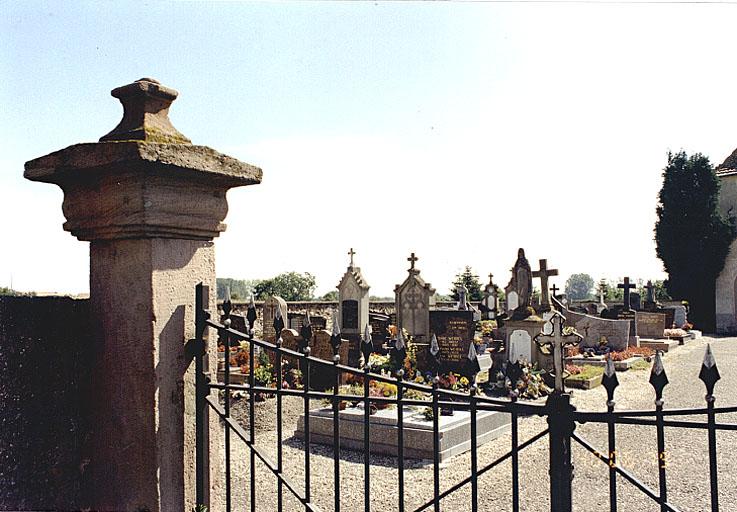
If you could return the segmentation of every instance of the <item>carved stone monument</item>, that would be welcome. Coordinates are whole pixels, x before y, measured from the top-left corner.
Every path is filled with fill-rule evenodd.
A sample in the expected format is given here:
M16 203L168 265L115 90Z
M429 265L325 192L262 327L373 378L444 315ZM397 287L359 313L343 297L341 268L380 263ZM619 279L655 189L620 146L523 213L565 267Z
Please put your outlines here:
M338 293L338 303L341 335L349 341L350 347L348 359L342 360L346 363L356 366L360 355L359 347L361 334L369 322L369 291L370 287L363 276L360 268L354 265L355 251L351 248L348 254L350 258L348 267L337 287Z
M429 343L430 337L430 328L429 311L434 302L435 289L420 277L420 271L414 266L418 259L413 252L408 260L412 264L408 272L408 276L402 284L395 287L395 304L398 327L406 329L410 335L414 337L417 343Z
M270 296L263 302L263 313L262 317L263 321L263 339L272 343L276 341L276 335L274 329L274 321L278 309L284 322L286 324L288 317L288 310L286 302L284 299L278 296Z

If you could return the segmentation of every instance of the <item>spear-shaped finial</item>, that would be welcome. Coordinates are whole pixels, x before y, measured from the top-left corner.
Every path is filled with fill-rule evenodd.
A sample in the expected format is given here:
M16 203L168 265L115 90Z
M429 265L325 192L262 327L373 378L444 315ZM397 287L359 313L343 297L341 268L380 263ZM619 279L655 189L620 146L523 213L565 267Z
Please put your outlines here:
M250 301L246 314L246 318L249 324L249 333L248 331L249 336L253 337L254 333L254 327L257 316L256 308L253 294L251 294Z
M273 326L275 333L275 339L278 339L281 335L281 333L285 326L284 320L281 313L281 308L277 305L275 314L273 322Z
M721 379L710 344L708 343L700 371L699 376L706 386L707 390L707 398L713 396L713 393L716 382Z
M231 292L229 286L226 286L225 289L223 302L222 307L224 315L227 317L229 316L232 309Z
M664 387L669 383L662 360L661 351L656 351L655 359L653 365L650 377L649 382L653 387L656 393L656 400L661 400Z
M606 389L608 397L608 402L613 402L614 392L616 388L619 384L615 369L614 361L610 356L606 362L605 370L602 379L602 386Z
M334 310L332 317L332 328L330 342L333 349L334 355L337 355L339 351L342 342L340 326L337 310Z
M374 350L372 339L370 324L366 324L365 328L362 342L361 347L361 351L364 357L364 367L368 368L369 359Z

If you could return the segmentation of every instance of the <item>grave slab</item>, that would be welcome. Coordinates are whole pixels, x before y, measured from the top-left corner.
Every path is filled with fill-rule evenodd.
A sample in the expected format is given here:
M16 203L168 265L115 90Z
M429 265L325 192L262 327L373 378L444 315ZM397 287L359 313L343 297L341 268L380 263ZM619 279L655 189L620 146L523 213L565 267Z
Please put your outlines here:
M422 409L418 407L404 407L404 454L406 458L432 460L434 455L433 448L433 423L424 419ZM457 411L451 416L439 416L439 458L441 463L457 455L470 450L470 411ZM388 455L397 455L397 412L396 408L380 410L370 416L370 453ZM360 407L352 407L339 412L340 422L340 448L363 451L364 421L364 410ZM477 416L477 441L479 446L500 436L509 430L510 418L508 414L494 411L478 411ZM310 411L310 439L312 443L333 445L333 412L331 407ZM304 413L299 418L295 436L300 439L304 439Z
M640 338L640 347L650 348L654 350L659 350L664 352L668 352L672 349L676 348L680 344L678 340L668 339L644 339Z
M606 360L604 356L594 356L589 358L579 357L570 357L565 359L566 364L571 364L579 366L588 365L606 367ZM615 371L624 371L628 370L636 363L643 360L643 358L639 356L635 356L622 361L614 361Z

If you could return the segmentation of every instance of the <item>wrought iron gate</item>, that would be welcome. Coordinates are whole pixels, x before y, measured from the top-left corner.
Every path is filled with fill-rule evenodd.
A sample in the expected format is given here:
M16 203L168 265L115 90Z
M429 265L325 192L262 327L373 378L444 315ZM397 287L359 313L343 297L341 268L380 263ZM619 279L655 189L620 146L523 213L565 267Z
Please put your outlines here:
M221 419L225 429L225 502L227 511L232 510L231 491L231 440L234 435L248 447L250 471L250 511L257 511L255 466L257 458L273 474L277 488L277 512L282 512L284 490L299 500L306 511L319 511L311 496L309 399L325 399L331 402L333 414L333 461L334 511L340 511L340 402L346 400L362 401L365 413L363 446L364 486L364 511L370 512L370 457L369 416L372 403L397 405L397 441L398 499L395 510L405 512L404 487L405 458L403 406L428 406L432 408L434 449L432 498L412 511L431 510L440 512L442 499L470 484L472 511L478 511L478 478L503 462L511 459L512 479L511 494L513 512L519 512L519 452L547 436L549 444L550 506L552 512L570 512L572 508L572 480L571 443L578 443L609 468L610 511L617 511L617 475L629 482L660 506L661 511L679 511L668 499L665 435L665 427L707 430L710 473L710 502L712 511L719 511L716 439L717 431L737 431L737 424L717 422L717 415L737 412L737 406L715 407L714 387L720 376L709 348L706 353L699 377L706 386L706 407L690 409L665 409L662 394L668 380L659 355L655 359L649 382L656 392L655 410L615 411L614 392L619 383L612 363L602 378L608 395L607 412L579 412L570 403L570 394L558 392L551 393L544 406L479 396L473 386L468 394L439 388L436 380L432 387L404 380L402 372L392 377L372 373L367 365L362 369L342 365L337 355L332 362L312 357L308 345L299 352L283 348L280 339L274 344L254 338L251 334L231 329L228 317L231 308L226 305L224 323L214 321L206 309L208 301L208 288L199 284L196 291L196 337L194 341L196 373L196 491L198 504L209 505L206 411L211 410ZM297 358L304 371L303 389L284 389L279 377L274 387L258 386L254 374L254 364L250 364L247 379L243 384L232 384L227 354L223 383L210 382L205 362L205 331L214 328L229 346L230 340L248 341L250 361L254 361L256 347L274 354L277 376L281 376L284 357ZM444 407L470 411L471 421L471 467L468 477L441 492L438 438L440 409ZM653 489L617 463L616 425L655 425L657 434L659 483L658 489ZM282 453L282 399L286 396L300 396L304 401L304 491L285 475ZM500 411L511 416L511 445L509 451L489 464L479 466L477 455L476 417L480 411ZM258 392L276 396L277 405L277 456L275 461L257 447L254 416L255 400ZM598 423L608 426L608 447L602 452L576 432L577 423ZM548 428L522 443L518 439L518 419L525 415L537 415L547 418ZM230 394L234 391L245 393L248 398L250 424L248 432L230 416ZM310 389L310 367L315 365L332 373L335 384L331 392ZM341 394L338 383L342 373L363 379L363 396ZM397 395L392 397L370 396L369 389L371 380L396 385ZM432 396L431 402L404 397L410 388ZM706 422L683 420L681 416L706 415ZM222 405L216 392L224 392Z

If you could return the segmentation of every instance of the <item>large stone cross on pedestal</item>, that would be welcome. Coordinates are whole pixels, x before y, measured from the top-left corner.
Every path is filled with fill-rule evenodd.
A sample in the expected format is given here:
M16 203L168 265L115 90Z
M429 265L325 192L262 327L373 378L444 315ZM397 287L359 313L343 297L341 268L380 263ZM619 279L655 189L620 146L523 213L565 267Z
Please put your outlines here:
M539 259L540 270L532 272L532 276L541 280L541 300L540 309L544 312L550 310L550 304L548 284L548 278L558 275L558 269L547 269L547 259Z
M550 325L552 325L552 331L549 333L542 332L535 336L534 340L544 354L550 354L552 351L555 373L555 392L564 393L564 383L563 385L565 367L564 360L564 349L569 346L577 345L583 337L575 332L568 334L564 334L565 317L559 312L555 311L549 320Z
M350 250L348 254L350 258L350 263L349 267L352 268L354 267L354 255L357 253L352 249L354 248L350 248Z
M618 283L618 288L624 290L624 294L623 298L624 304L624 311L630 311L630 290L637 287L634 283L630 283L629 277L625 277L622 283Z

